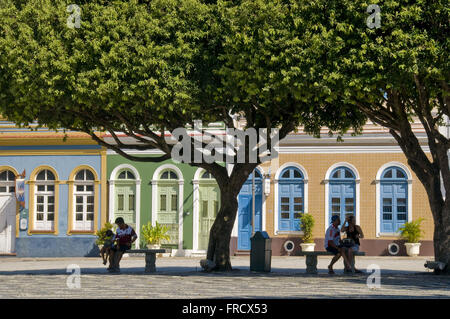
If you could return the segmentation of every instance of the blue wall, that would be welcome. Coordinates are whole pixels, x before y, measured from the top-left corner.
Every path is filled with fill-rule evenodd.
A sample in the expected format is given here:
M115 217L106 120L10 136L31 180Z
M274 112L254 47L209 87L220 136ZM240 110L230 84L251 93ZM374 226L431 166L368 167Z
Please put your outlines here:
M58 232L58 235L50 235L38 234L28 235L27 231L20 231L19 236L16 240L16 252L17 256L26 257L54 257L77 256L91 256L96 249L98 257L98 249L94 244L96 237L92 235L67 235L68 219L68 184L63 184L59 186ZM31 173L36 167L44 165L50 166L56 170L60 181L64 181L68 180L70 173L77 167L81 165L89 165L95 170L99 178L101 177L101 155L58 155L42 156L38 156L0 156L0 166L7 165L13 167L20 173L25 169L26 171L26 180L28 181ZM26 215L28 218L29 200L29 184L25 185L25 195L26 207L21 216ZM101 194L103 190L99 186L98 221L98 228L101 227L100 215L101 209Z
M28 236L24 238L16 238L16 251L17 257L95 257L99 257L99 250L95 242L95 236L86 236L82 237L78 236L56 236L35 235L31 236Z

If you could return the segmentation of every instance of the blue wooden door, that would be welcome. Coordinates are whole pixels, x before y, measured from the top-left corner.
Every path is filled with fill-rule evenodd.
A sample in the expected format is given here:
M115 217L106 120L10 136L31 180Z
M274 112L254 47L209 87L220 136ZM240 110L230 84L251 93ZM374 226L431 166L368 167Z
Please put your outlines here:
M252 233L252 175L248 179L244 184L238 196L238 250L250 250L250 240ZM261 178L255 178L255 231L262 231L262 182Z
M393 233L398 232L398 230L407 220L407 183L383 182L381 184L381 205L382 209L381 218L381 232L386 233Z
M280 182L279 187L279 229L282 231L300 231L300 215L304 212L303 193L303 183L298 183Z
M347 168L340 167L335 170L330 181L329 198L329 205L331 213L329 215L329 224L331 224L331 220L332 216L336 215L340 216L341 224L343 224L346 216L355 215L356 198L355 189L355 182L353 173Z
M408 195L407 191L408 187L407 176L404 170L398 167L394 166L388 168L383 172L381 182L381 194L380 198L381 202L380 204L381 208L381 225L380 229L382 233L393 233L398 232L398 229L407 221L408 213L408 208L407 203L408 199Z

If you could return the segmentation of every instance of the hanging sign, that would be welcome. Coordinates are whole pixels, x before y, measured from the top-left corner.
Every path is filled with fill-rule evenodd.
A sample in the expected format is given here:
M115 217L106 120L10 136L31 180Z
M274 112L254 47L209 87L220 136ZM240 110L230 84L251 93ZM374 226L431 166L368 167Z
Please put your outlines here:
M15 182L15 192L16 198L19 204L19 207L21 207L21 209L25 208L25 199L24 195L25 191L25 170L24 170L21 175L17 176Z

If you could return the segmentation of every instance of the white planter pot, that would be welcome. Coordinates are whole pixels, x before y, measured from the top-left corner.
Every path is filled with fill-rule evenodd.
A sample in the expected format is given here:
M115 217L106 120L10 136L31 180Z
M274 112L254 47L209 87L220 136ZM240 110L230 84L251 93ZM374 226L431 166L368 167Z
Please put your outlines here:
M414 257L419 255L421 243L405 243L406 249L408 255Z
M315 245L317 244L313 243L301 243L300 245L302 249L302 252L311 252L315 250Z
M161 245L159 244L147 244L147 248L150 249L160 249L161 247Z

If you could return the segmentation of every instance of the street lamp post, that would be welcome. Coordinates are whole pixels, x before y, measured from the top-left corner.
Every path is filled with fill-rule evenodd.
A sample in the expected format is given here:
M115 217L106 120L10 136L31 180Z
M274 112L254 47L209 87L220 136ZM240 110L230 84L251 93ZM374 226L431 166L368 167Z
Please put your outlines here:
M252 175L252 238L255 232L255 170L253 170Z

